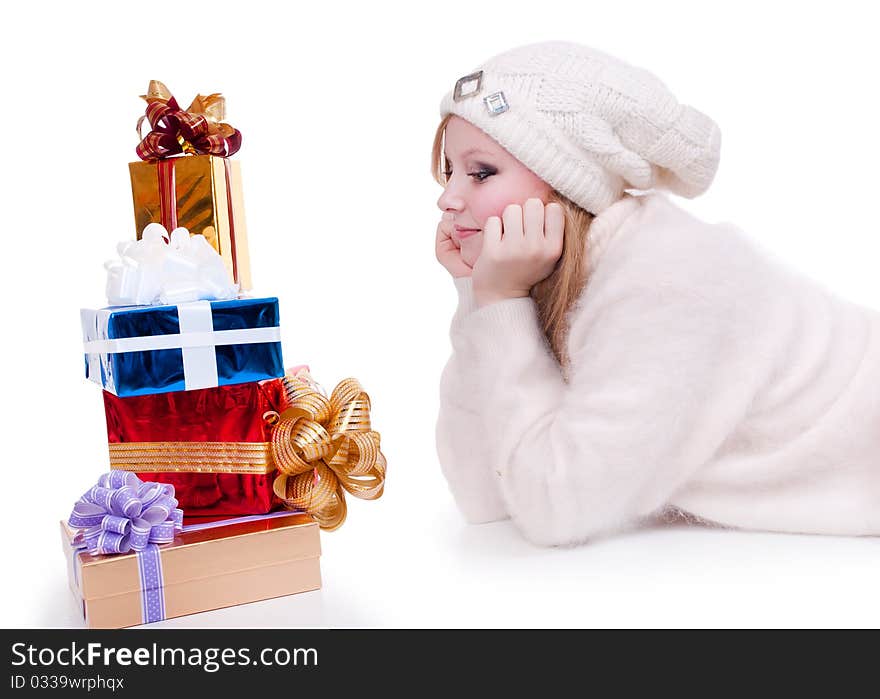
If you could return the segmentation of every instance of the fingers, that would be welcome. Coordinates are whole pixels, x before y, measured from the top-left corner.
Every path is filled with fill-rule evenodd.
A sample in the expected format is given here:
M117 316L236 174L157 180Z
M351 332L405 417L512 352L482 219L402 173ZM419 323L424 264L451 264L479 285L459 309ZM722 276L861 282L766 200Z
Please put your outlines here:
M447 237L451 237L453 229L453 223L454 215L449 212L444 212L438 225L438 234L441 230Z
M548 213L552 218L554 239L564 226L564 216L562 208L558 203L545 204L538 198L529 198L522 206L510 205L504 209L502 216L504 235L520 234L527 238L542 238L547 236L547 219Z
M458 251L460 247L453 238L443 236L442 233L438 235L435 248L438 254L440 254L449 251Z
M435 252L437 260L454 277L463 277L472 275L472 268L461 258L460 245L452 235L453 231L452 219L444 217L437 227Z
M540 199L532 198L526 201L524 205L522 214L524 231L525 236L529 238L539 238L544 236L545 230L545 208L543 203Z
M561 254L563 245L565 221L564 211L561 205L555 202L547 205L544 214L544 235L551 248L559 254Z
M496 246L501 242L502 236L502 220L496 216L492 216L487 219L483 228L483 246Z
M451 239L450 233L446 229L443 222L442 222L437 225L436 242L439 245L447 239Z
M512 204L505 207L502 213L503 231L503 237L520 238L524 235L523 224L523 211L521 206Z
M453 215L450 213L444 213L441 218L441 221L438 223L436 241L439 246L447 238L449 245L454 245L455 241L453 237L454 226L453 225Z
M521 206L512 204L505 207L500 218L501 232L498 240L507 239L511 243L520 239L542 244L546 242L550 243L549 248L561 251L564 231L564 209L557 203L553 202L546 205L538 198L530 198Z

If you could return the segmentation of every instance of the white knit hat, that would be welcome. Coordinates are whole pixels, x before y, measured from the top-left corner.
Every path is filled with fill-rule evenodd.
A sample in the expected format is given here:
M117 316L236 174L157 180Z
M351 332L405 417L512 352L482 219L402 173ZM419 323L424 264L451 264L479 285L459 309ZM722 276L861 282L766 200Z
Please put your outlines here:
M460 79L441 102L441 116L455 114L481 129L553 188L591 213L598 214L621 197L625 189L649 190L658 187L692 199L707 190L718 168L721 138L718 126L705 114L678 101L655 75L594 49L565 42L547 42L517 48L490 59L471 74Z

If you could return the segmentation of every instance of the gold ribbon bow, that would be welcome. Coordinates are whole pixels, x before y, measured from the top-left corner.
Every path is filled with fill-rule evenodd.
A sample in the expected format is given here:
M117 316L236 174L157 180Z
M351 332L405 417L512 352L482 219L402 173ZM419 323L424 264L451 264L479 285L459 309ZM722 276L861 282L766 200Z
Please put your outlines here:
M371 500L379 498L383 492L387 463L380 449L380 434L370 428L370 398L355 379L346 379L338 384L328 400L318 389L306 372L283 378L288 406L281 414L270 412L265 417L274 424L271 447L276 467L280 473L273 483L274 492L288 508L303 510L312 515L322 529L331 531L341 526L347 515L345 491L360 499Z

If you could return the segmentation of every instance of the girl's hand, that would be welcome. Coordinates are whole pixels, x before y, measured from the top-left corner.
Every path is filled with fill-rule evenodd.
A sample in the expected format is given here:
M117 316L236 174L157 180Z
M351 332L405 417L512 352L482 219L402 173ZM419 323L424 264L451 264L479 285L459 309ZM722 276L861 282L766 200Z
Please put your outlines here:
M471 276L472 268L463 261L459 247L452 238L453 227L451 214L444 213L437 228L436 243L436 256L441 265L446 268L454 278Z
M562 207L555 202L545 206L540 199L533 198L526 201L524 206L510 205L505 208L501 218L491 216L484 225L482 250L473 268L473 285L475 300L478 306L484 306L498 301L528 296L533 286L550 275L562 253L564 225L564 215Z

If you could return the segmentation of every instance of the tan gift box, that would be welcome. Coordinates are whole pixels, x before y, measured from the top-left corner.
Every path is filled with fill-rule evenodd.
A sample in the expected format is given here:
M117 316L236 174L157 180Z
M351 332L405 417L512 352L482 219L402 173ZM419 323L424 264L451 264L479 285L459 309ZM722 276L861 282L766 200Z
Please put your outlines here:
M207 155L189 155L163 159L129 163L137 240L141 238L144 229L150 222L161 223L169 231L178 226L187 228L191 235L202 234L223 258L231 278L245 291L252 288L246 227L245 223L240 164L237 160Z
M159 546L163 582L165 619L321 588L319 526L310 516L299 512L247 521L241 517L210 528L177 532L174 542ZM93 556L85 550L76 550L72 543L77 530L61 521L62 543L68 563L69 584L82 609L87 626L91 628L120 628L144 623L138 558L135 553Z

